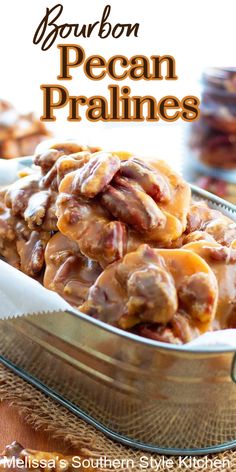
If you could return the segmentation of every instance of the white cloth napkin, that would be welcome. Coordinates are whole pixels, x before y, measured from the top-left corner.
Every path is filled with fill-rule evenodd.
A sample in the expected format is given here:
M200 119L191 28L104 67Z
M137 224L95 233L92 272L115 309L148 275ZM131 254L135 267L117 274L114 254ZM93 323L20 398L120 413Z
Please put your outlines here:
M27 276L3 261L0 261L0 319L5 319L7 318L42 312L71 309L71 306L57 294L44 288L40 283Z

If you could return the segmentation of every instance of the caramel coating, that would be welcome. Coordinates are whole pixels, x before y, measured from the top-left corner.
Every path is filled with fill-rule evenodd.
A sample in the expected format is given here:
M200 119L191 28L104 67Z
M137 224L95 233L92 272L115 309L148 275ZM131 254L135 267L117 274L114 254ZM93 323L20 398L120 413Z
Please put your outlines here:
M36 189L38 180L33 177L22 179L1 194L0 199L0 255L9 263L15 267L18 268L31 277L38 277L42 271L44 264L44 251L51 234L50 230L42 229L42 224L45 214L45 199L43 198L38 208L37 204L40 193L31 194ZM6 206L5 201L13 208L10 209ZM49 218L50 222L53 220Z
M8 208L10 208L12 215L18 218L23 218L31 230L57 231L56 205L55 204L57 195L51 189L47 190L40 190L40 174L31 174L31 175L21 178L9 187L5 194L5 203Z
M57 200L58 227L62 234L66 235L78 244L81 252L88 257L98 262L104 266L122 257L126 251L127 237L127 231L125 225L118 221L111 221L105 211L97 202L85 201L67 194L61 193ZM73 172L67 176L73 180Z
M65 175L76 170L81 168L82 167L88 162L91 157L91 153L86 151L82 151L68 156L63 156L59 158L56 164L57 186L59 187L60 184Z
M133 158L121 163L120 173L125 177L131 178L132 180L136 181L149 196L152 197L155 202L166 202L170 200L171 194L166 177L158 170L153 168L145 162L140 159L134 156Z
M232 325L236 325L236 313L235 309L236 303L236 249L233 247L226 247L219 244L220 243L205 241L199 241L197 242L193 242L185 245L184 248L201 256L206 261L213 271L217 280L219 293L219 296L216 313L216 319L214 325L214 329L223 329L231 327Z
M95 281L102 270L98 264L82 255L77 244L60 233L56 233L48 242L45 255L46 268L43 283L45 287L58 293L68 301L68 302L77 307L86 300L89 288Z
M11 209L11 212L13 216L23 217L29 201L30 197L39 190L39 180L40 176L38 174L34 174L22 178L13 183L6 192L5 197L5 202L7 207Z
M236 239L236 223L229 218L222 214L220 211L209 208L206 203L202 202L192 202L189 213L187 219L187 224L186 233L190 234L196 231L203 231L209 235L217 242L223 245L228 246Z
M113 179L113 184L108 186L101 196L101 202L106 209L116 218L133 227L137 232L146 232L151 230L154 228L159 227L164 228L166 220L165 216L150 196L145 192L142 189L138 184L131 182L123 177L117 176Z
M99 152L94 154L93 155L88 162L83 165L76 173L72 185L72 193L76 195L81 195L87 198L92 198L104 190L105 188L110 182L114 176L120 169L120 159L116 156L110 153Z
M44 232L32 231L26 240L21 233L16 243L17 251L19 255L20 259L20 269L26 274L32 277L38 276L41 272L44 266L44 256L46 245L50 237L50 233Z

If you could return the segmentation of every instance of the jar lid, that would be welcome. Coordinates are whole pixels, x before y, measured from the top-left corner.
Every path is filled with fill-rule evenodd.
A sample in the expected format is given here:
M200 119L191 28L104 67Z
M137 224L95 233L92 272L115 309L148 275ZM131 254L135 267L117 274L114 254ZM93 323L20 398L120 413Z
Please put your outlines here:
M202 79L204 86L209 87L213 89L219 93L219 92L232 94L236 94L236 67L228 67L222 68L212 67L208 68L203 72Z

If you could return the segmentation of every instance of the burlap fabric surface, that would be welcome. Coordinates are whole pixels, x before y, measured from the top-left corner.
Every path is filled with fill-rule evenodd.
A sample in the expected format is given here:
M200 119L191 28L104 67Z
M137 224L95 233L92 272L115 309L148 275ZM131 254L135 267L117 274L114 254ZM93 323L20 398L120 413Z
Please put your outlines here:
M0 400L6 400L17 407L20 413L24 416L24 420L35 428L49 432L53 436L59 438L65 443L84 453L90 457L97 458L104 456L108 459L133 460L135 466L120 469L125 470L140 471L140 457L144 455L157 460L159 464L158 469L160 472L171 470L175 472L180 471L192 470L199 471L229 471L236 472L236 451L227 451L218 455L208 456L208 459L217 459L221 460L215 465L209 464L206 460L201 462L201 464L193 464L186 468L186 465L181 465L178 457L170 457L173 461L173 465L169 468L164 460L159 462L164 456L152 455L145 452L133 450L117 443L109 439L89 425L46 396L38 390L28 384L4 367L0 365ZM147 471L155 470L153 466L145 469ZM117 468L109 470L120 470Z

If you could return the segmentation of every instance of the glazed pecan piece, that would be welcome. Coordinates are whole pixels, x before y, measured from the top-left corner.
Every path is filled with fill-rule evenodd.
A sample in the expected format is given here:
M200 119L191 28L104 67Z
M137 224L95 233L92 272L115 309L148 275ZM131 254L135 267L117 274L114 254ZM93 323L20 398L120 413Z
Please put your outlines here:
M20 217L24 219L28 225L30 229L37 229L41 228L47 231L57 231L57 218L55 213L56 209L55 203L56 197L56 193L50 190L40 190L40 176L37 174L21 178L8 188L5 197L5 202L7 207L11 209L11 214L15 217Z
M55 162L45 175L41 178L40 183L41 189L50 188L57 191L61 181L67 173L74 171L80 168L87 162L88 162L92 154L86 151L81 152L69 155L62 155L60 151L58 158L55 161Z
M121 175L132 179L136 181L148 195L152 197L155 202L166 202L170 200L171 196L170 187L164 175L159 172L145 162L137 158L134 157L130 159L121 163L121 167L120 171Z
M83 305L79 307L79 310L95 318L111 324L119 325L119 320L126 312L126 306L127 298L125 290L116 278L116 273L117 263L109 265L101 274L89 290L87 300Z
M183 344L189 342L201 334L197 327L194 326L190 318L183 313L179 312L174 315L172 319L167 325L155 324L148 323L137 325L132 331L137 334L146 338L161 342L169 343L174 344Z
M186 233L190 235L189 237L191 238L191 233L197 231L203 231L208 234L217 242L221 244L226 246L230 246L232 242L236 239L236 223L232 220L217 210L211 209L206 203L202 202L195 202L191 205L189 213L187 217L187 224Z
M88 155L90 155L92 151L86 146L82 146L76 142L70 141L66 141L68 142L54 143L50 148L43 152L35 156L34 163L41 168L42 176L40 183L40 187L44 189L49 187L54 190L58 189L58 178L57 171L58 173L57 161L62 157L66 157L72 155L74 159L77 159L77 155L83 152ZM74 167L75 168L70 170L72 171L79 167Z
M45 217L48 206L49 206L50 194L48 191L42 191L34 194L29 198L27 207L26 208L24 212L24 218L30 229L34 229L42 225L43 222Z
M139 314L141 319L152 319L154 307L155 307L155 313L154 318L157 317L160 322L164 322L175 313L177 306L177 296L173 280L170 274L169 275L165 269L158 267L145 269L138 270L131 275L127 284L127 290L129 298L128 306L128 310L131 315Z
M47 232L43 232L33 231L29 236L27 240L25 239L25 235L21 234L21 237L19 237L16 244L18 253L20 258L20 269L26 274L32 277L39 275L43 268L44 264L44 256L46 245L51 236L51 234Z
M49 231L57 231L56 203L57 193L49 190L47 191L43 191L37 192L30 197L28 201L28 204L24 212L23 217L27 224L30 229Z
M23 217L25 211L28 205L28 202L31 196L39 190L39 180L40 176L36 174L36 175L33 174L20 179L10 186L5 195L5 202L7 207L11 209L12 216L19 216Z
M44 278L44 286L49 289L55 291L66 299L70 303L75 306L78 306L86 300L89 288L95 281L102 270L99 265L95 262L82 255L77 244L61 234L57 233L48 242L45 254L46 268Z
M211 281L209 279L208 274L204 273L197 273L189 276L184 279L179 288L178 295L181 308L186 312L193 318L198 320L202 322L208 322L212 317L212 307L214 306L215 298L215 292L212 287Z
M57 192L51 191L48 193L50 194L49 199L48 205L44 219L42 223L41 229L45 231L54 232L58 231L57 222L56 210L56 206Z
M228 248L215 242L198 241L187 244L184 248L201 256L213 271L216 277L219 293L215 319L217 324L216 329L224 329L228 327L228 320L232 311L232 307L235 303L236 297L236 271L235 269L236 255L234 246Z
M43 175L45 176L52 168L56 162L59 158L59 157L63 155L63 152L56 149L49 149L44 152L35 156L34 161L35 165L39 166L41 169Z
M81 168L82 167L89 161L91 157L91 153L87 151L84 151L66 156L64 156L60 157L56 164L57 183L59 188L60 183L65 176L65 175L76 170Z
M18 252L17 253L16 241L2 240L0 237L0 256L8 263L14 267L18 269L20 269L20 260Z
M17 251L16 244L17 235L16 226L18 219L11 215L11 211L7 208L4 201L5 193L7 191L1 191L0 194L0 256L5 259L8 263L17 268L20 268L20 263L19 256Z
M154 228L160 228L165 226L166 218L163 212L159 208L152 198L144 192L142 188L137 184L123 177L117 176L113 180L112 185L109 185L101 196L101 202L108 211L115 217L127 224L134 227L137 231L142 232L149 231Z
M107 223L104 227L100 237L99 242L100 248L103 248L104 253L105 259L109 264L109 261L114 261L120 259L126 253L127 243L127 239L128 235L125 225L118 221L112 221Z
M221 247L209 247L207 248L209 255L210 258L215 261L224 262L227 264L236 262L236 248L223 246L219 246Z
M123 260L119 264L116 271L116 279L126 288L128 300L126 306L128 316L123 318L120 322L121 326L125 328L127 327L128 318L137 319L141 322L143 320L154 322L166 323L172 318L177 309L178 304L176 291L173 278L166 268L164 259L157 254L155 250L146 245L142 245L136 252L126 255Z
M215 219L216 219L222 215L219 211L211 209L212 208L208 207L207 203L200 201L201 202L196 202L192 201L190 207L189 211L187 215L187 223L186 232L187 234L191 233L195 231L203 231L205 226L211 221Z
M175 286L171 274L166 271L164 262L160 256L152 249L148 245L143 245L135 252L127 254L122 261L109 266L98 278L89 292L88 300L80 309L86 313L110 323L116 323L121 327L125 329L131 328L135 325L144 321L166 323L172 318L177 309L177 296Z
M217 219L213 220L206 224L205 223L204 229L207 233L214 237L215 241L216 241L221 244L226 246L230 246L233 241L236 240L236 223L223 215Z
M68 194L60 194L57 200L58 216L58 228L62 233L78 243L80 249L83 254L92 259L99 262L103 266L115 261L123 256L126 248L127 232L125 225L118 221L111 221L102 207L96 202L85 201ZM67 174L69 175L71 179L71 174Z
M4 240L13 241L15 238L15 217L11 215L9 208L7 208L4 201L5 197L5 191L1 191L3 192L0 192L0 240Z
M72 193L82 195L87 198L93 198L99 193L103 191L105 187L109 184L114 176L120 168L120 159L116 156L110 153L98 152L100 153L95 153L85 165L75 173L74 180L72 184Z
M57 170L57 167L55 163L54 166L43 176L42 177L40 181L40 188L43 189L48 189L50 188L54 190L58 190Z

